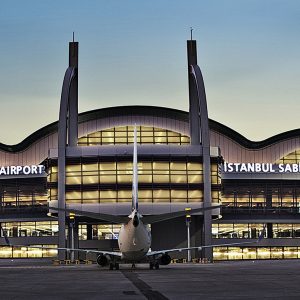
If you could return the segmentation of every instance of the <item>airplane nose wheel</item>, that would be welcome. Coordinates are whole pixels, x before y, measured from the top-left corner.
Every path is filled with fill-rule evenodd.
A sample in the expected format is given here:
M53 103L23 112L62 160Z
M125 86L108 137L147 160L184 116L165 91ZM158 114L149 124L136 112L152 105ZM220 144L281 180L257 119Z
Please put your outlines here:
M135 263L132 263L132 269L136 269Z

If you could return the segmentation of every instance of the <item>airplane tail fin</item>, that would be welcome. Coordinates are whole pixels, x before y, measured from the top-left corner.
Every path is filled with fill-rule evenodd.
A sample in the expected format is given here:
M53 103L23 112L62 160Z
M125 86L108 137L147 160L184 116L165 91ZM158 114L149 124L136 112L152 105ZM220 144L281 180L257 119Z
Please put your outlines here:
M132 189L132 210L134 210L138 211L138 174L137 155L137 131L136 126L135 124L134 131L134 139L133 158L133 170Z

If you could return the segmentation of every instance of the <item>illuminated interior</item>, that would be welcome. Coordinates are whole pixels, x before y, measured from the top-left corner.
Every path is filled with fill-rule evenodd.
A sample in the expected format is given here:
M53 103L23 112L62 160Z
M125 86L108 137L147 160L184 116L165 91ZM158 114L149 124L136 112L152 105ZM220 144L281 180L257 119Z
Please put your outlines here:
M1 223L1 227L5 232L8 237L29 237L50 236L54 236L58 235L58 221L36 221L34 222L5 222ZM1 231L0 236L3 237L3 231L2 233Z
M54 248L57 248L57 245L32 245L28 246L0 246L0 258L39 258L56 257L57 255L57 250ZM31 248L35 246L42 247L42 246L47 247L47 249L35 248ZM49 248L53 248L54 249L49 249Z
M288 154L280 159L275 163L279 164L285 164L300 163L300 150L295 150L297 151L294 151Z
M213 252L213 256L214 260L246 260L267 259L295 259L300 258L300 247L214 247Z
M79 146L111 145L114 144L132 144L134 135L134 126L123 126L121 127L115 127L92 133L85 136L79 138L78 143ZM190 143L190 138L187 136L177 132L172 131L159 128L150 127L142 126L137 126L137 142L140 144L171 144L182 145Z

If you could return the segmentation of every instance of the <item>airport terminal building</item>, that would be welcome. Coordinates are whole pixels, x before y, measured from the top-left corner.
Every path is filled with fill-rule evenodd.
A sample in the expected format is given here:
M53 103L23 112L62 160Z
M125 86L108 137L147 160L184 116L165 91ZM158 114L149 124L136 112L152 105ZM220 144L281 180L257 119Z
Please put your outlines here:
M218 207L192 216L191 225L191 246L221 245L192 253L193 257L207 258L211 260L256 259L283 259L300 257L300 129L283 133L259 142L252 142L233 130L208 118L205 90L201 71L197 63L196 41L190 39L187 43L189 94L189 112L162 107L144 106L129 106L105 108L78 114L78 42L71 42L69 46L69 66L66 71L63 83L58 121L36 131L20 143L12 146L0 143L0 223L13 246L8 246L2 231L0 241L0 258L22 258L53 257L66 258L68 253L51 249L29 248L36 245L44 245L50 248L72 246L87 249L118 250L117 237L121 225L109 224L103 221L82 216L71 216L63 211L49 211L49 207L68 208L128 216L131 207L132 185L133 128L137 126L138 138L139 207L142 214L151 215L193 208L212 206ZM185 247L187 243L186 218L178 218L151 225L152 250ZM266 225L265 237L259 244L255 241ZM248 242L247 246L221 246L222 244ZM176 257L184 257L185 253L179 253ZM78 257L84 259L85 254Z

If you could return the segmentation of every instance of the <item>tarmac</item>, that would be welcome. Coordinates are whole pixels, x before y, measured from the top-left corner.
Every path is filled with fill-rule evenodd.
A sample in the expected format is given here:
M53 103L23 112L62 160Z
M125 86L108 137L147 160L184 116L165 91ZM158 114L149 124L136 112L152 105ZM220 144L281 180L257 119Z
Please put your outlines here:
M206 264L171 264L167 266L163 266L158 270L150 270L147 264L138 265L134 271L129 265L120 265L120 270L111 271L106 268L102 268L95 264L89 265L62 265L54 266L51 261L39 260L19 260L0 260L0 300L12 299L16 300L21 299L106 299L159 299L274 299L300 299L300 260L235 261Z

